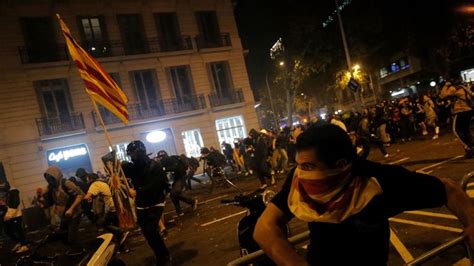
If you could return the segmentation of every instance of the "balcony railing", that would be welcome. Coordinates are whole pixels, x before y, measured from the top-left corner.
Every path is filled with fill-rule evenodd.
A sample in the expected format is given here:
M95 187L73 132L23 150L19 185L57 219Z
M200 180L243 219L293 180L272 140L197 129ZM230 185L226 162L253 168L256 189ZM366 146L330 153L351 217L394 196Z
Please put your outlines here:
M180 98L174 98L158 100L153 106L145 107L144 105L136 104L132 104L127 106L130 120L140 120L147 119L169 115L182 113L192 111L205 109L206 105L204 95L193 95L187 96ZM119 123L122 122L114 115L108 111L101 112L105 125ZM93 119L96 126L100 124L97 116L95 112L93 112Z
M221 33L221 35L213 38L210 38L202 35L198 35L195 40L198 48L199 49L211 48L226 47L232 46L230 37L229 33Z
M226 105L240 103L244 102L244 99L243 92L240 88L235 90L229 90L225 92L212 92L209 96L209 100L212 108L213 107L223 106Z
M120 40L110 41L89 42L85 42L80 45L94 57L104 57L117 56L132 55L153 53L162 52L192 50L193 48L190 36L181 36L175 40L171 40L156 38L145 39L145 42L136 42L134 46L128 45L124 42Z
M25 46L17 47L20 55L21 61L23 64L30 63L40 63L61 61L68 60L68 55L67 48L65 44L49 44L51 45L33 46Z
M72 114L62 115L58 117L52 118L44 117L36 119L37 128L40 136L51 135L74 131L78 130L85 129L82 113L76 113Z

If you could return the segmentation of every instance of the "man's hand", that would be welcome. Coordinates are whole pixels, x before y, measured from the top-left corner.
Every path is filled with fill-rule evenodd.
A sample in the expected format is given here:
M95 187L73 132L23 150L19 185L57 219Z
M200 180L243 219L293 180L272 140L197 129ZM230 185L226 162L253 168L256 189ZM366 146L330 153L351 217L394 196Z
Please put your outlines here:
M73 209L71 208L70 208L65 212L65 216L68 217L72 217L73 213Z

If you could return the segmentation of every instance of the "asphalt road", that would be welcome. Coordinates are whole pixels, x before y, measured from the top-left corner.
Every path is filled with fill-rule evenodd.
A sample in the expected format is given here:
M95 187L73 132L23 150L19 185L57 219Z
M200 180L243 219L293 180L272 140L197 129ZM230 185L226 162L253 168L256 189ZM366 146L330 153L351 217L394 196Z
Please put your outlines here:
M169 232L166 242L176 263L180 265L225 265L230 261L239 257L239 251L236 232L236 226L239 219L245 215L245 210L236 206L222 205L219 201L224 198L229 198L236 194L235 190L220 188L211 195L202 189L198 189L189 194L195 195L201 202L197 211L187 210L185 216L177 219L171 203L167 205L165 216ZM467 160L462 157L463 151L461 145L452 134L441 136L439 140L423 139L414 140L407 143L394 145L388 148L389 158L384 159L376 148L371 151L370 160L401 165L411 170L423 171L436 176L450 178L458 183L467 172L474 171L474 159ZM391 219L391 228L399 240L398 244L390 246L390 252L389 265L403 265L404 261L398 250L404 250L403 257L408 260L458 236L462 226L456 219L449 215L449 211L445 208L424 210L420 212L405 213ZM146 246L143 238L137 231L128 244L134 250L129 254L120 255L122 259L129 265L151 265L153 261L151 250ZM461 259L465 253L461 245L451 249L430 261L425 265L451 265ZM258 180L253 177L236 179L237 185L247 192L251 192L259 186ZM307 229L305 224L294 219L290 224L292 234L297 234L303 232ZM274 190L278 190L285 177L281 176Z
M166 243L170 250L176 265L224 265L240 256L236 232L237 221L245 215L245 209L220 203L221 199L234 197L237 193L233 188L218 188L210 195L206 186L202 187L197 186L189 195L197 197L200 202L198 209L194 212L183 203L185 216L177 218L172 204L169 200L165 209L165 218L169 233ZM401 165L411 170L423 171L433 175L452 179L458 183L467 172L474 171L474 159L467 160L462 158L463 150L461 145L451 133L441 136L439 140L419 139L403 144L396 144L387 149L390 154L389 158L383 158L378 150L374 147L369 158L375 161ZM391 220L391 227L399 242L390 245L389 265L404 265L404 259L409 260L439 245L457 237L462 230L461 224L452 216L446 208L439 208L401 214ZM132 251L127 254L118 255L128 265L154 265L154 258L142 235L136 229L130 237L126 244ZM461 259L465 253L464 249L460 246L456 246L430 261L425 265L452 265ZM242 189L247 192L251 192L259 187L259 181L254 177L241 177L233 181ZM18 256L12 256L5 252L11 248L8 242L0 243L0 265L12 265ZM291 233L294 235L307 230L306 224L293 218L290 223ZM83 238L91 239L98 232L91 224L83 223L81 230ZM277 191L283 182L285 176L277 176L277 184L273 189ZM28 237L32 242L38 237L30 233ZM402 250L401 254L396 250Z

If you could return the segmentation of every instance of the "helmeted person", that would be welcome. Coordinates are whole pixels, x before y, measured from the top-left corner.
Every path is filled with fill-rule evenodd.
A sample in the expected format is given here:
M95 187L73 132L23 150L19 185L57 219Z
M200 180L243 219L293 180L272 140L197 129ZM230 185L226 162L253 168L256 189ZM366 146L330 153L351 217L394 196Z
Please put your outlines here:
M163 166L148 157L145 146L140 140L135 140L128 144L126 151L128 156L130 156L132 163L123 163L122 167L127 178L130 178L135 190L131 194L135 194L135 201L137 221L146 240L153 251L158 265L166 265L171 263L170 255L160 234L158 228L159 221L162 215L165 204L166 194L169 189L169 184L166 174L163 170Z
M53 213L61 218L60 231L67 232L67 243L74 249L69 251L72 256L75 252L80 252L78 242L78 232L82 211L81 206L81 202L84 196L84 192L70 180L63 178L63 174L58 166L52 165L44 172L44 177L48 184L47 191L51 197L53 206Z
M184 214L180 205L180 200L192 206L193 210L196 210L198 201L187 196L183 194L183 190L186 186L187 170L187 166L185 162L177 155L169 156L166 151L162 150L157 153L157 158L159 162L163 167L164 171L171 174L173 178L173 182L171 188L170 197L175 207L175 210L178 216L184 215Z
M390 231L388 219L405 211L418 209L440 207L445 204L459 219L465 226L464 231L474 248L474 207L467 196L454 181L410 171L398 165L383 165L357 157L349 137L342 129L335 125L312 126L298 137L296 145L297 151L296 158L297 166L289 174L280 192L274 197L257 222L254 238L266 254L278 265L386 265L388 258ZM286 237L286 229L285 225L294 217L307 223L310 233L310 240L306 260L298 254Z

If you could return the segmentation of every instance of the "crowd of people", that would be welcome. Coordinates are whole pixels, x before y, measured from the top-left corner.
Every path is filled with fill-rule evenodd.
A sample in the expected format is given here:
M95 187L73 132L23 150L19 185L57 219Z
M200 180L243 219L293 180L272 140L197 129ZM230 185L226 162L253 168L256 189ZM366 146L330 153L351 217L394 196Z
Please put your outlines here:
M391 101L384 100L373 106L357 111L332 114L328 114L325 118L315 117L307 124L273 130L269 129L251 129L245 139L235 139L233 143L221 142L221 149L209 148L202 148L200 159L183 155L170 155L164 150L158 152L154 158L150 158L143 143L138 140L133 141L126 147L130 162L122 162L122 168L131 188L129 193L134 203L137 223L159 262L171 262L170 254L164 242L166 231L162 216L167 196L171 199L178 217L184 215L181 203L185 203L194 211L198 206L198 200L188 196L184 190L192 190L192 181L201 183L205 182L195 175L202 163L203 171L212 181L217 176L226 174L226 168L246 176L255 175L260 182L262 189L275 184L275 174L291 174L291 164L302 165L296 155L306 149L302 143L301 136L311 145L322 145L328 149L322 157L334 152L325 143L314 143L310 138L317 139L315 127L330 127L327 129L337 135L339 131L334 131L332 124L350 136L351 149L360 144L365 147L360 157L366 158L371 145L376 145L384 157L389 156L385 148L397 142L407 143L415 137L430 136L433 140L439 137L440 129L452 124L454 132L464 146L466 158L471 158L474 154L473 144L469 126L474 113L472 105L473 99L471 90L466 86L445 82L438 93L433 92L415 97L406 97ZM129 232L120 228L116 209L107 176L97 173L89 173L83 168L77 169L75 177L66 178L58 167L53 165L45 171L44 178L47 183L47 188L38 188L33 204L44 210L53 230L64 233L64 240L71 248L69 253L76 254L81 252L78 242L78 230L83 216L98 226L112 233L121 251L126 252L125 241ZM19 253L28 251L28 243L22 228L21 211L19 205L19 192L3 181L0 185L0 202L5 231L16 244L12 251ZM304 213L285 207L286 198L292 195L286 194L273 201L285 214L306 217ZM440 196L439 201L427 204L436 206L446 200ZM267 241L257 236L257 240L265 245ZM355 161L348 151L348 162ZM271 248L263 248L270 253L275 251ZM277 260L282 259L274 254ZM285 187L290 190L290 184ZM434 181L433 186L439 185Z

